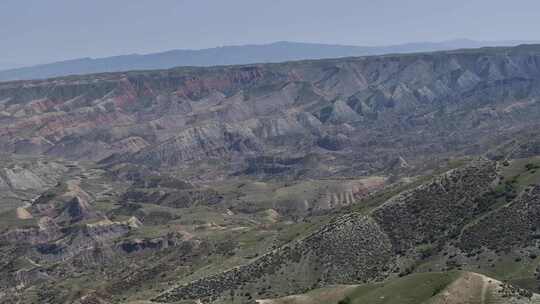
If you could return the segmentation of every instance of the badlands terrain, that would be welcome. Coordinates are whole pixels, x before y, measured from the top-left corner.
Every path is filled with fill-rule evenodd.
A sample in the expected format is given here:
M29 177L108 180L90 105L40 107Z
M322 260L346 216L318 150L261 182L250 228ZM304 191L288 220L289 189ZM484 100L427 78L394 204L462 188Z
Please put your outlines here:
M0 83L0 303L148 304L153 303L257 303L267 304L304 303L540 303L540 279L540 45L523 45L509 48L487 48L411 54L300 61L280 63L108 73Z

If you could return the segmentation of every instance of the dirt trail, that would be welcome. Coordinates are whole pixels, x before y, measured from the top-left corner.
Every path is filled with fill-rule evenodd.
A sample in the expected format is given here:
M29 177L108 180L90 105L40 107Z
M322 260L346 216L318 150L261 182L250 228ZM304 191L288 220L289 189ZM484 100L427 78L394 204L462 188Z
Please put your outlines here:
M468 272L464 272L454 281L428 303L433 304L452 304L475 303L485 304L486 302L488 292L491 279L480 274Z
M26 256L26 260L34 266L37 267L41 267L43 266L37 263L31 259L27 257Z
M331 286L323 288L303 294L297 295L293 295L275 299L261 299L255 301L259 304L302 304L325 303L336 303L347 295L348 291L349 292L360 285L338 285L336 286Z
M482 276L482 283L483 283L481 291L481 299L480 303L482 304L485 304L486 302L486 298L490 281L488 277L484 276Z

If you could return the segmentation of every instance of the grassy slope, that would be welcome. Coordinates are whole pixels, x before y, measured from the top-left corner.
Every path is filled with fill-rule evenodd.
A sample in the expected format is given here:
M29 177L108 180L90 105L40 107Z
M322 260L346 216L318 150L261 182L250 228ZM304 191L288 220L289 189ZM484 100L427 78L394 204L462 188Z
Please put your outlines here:
M510 161L508 166L503 169L503 175L505 179L514 184L518 191L523 190L527 185L532 184L540 184L540 157L533 157L531 158L518 159Z
M421 273L415 274L380 284L368 287L364 286L358 288L348 295L352 301L351 303L361 304L365 303L376 304L414 304L424 302L443 290L461 275L457 272L450 272L446 273Z
M519 294L516 290L510 293L501 290L503 286L501 282L477 273L458 271L445 272L418 273L395 279L382 283L358 285L347 285L331 286L310 291L304 294L296 295L270 300L259 300L259 304L334 304L338 303L355 304L493 304L512 303L519 304L540 303L540 297L536 294L529 298Z
M260 302L263 304L302 304L306 303L317 304L329 304L336 303L346 298L350 299L349 303L362 304L416 304L424 302L440 292L457 279L462 274L459 272L449 272L445 273L419 273L381 283L366 284L358 286L353 285L349 286L334 286L314 290L302 295L292 296L274 300L264 300Z

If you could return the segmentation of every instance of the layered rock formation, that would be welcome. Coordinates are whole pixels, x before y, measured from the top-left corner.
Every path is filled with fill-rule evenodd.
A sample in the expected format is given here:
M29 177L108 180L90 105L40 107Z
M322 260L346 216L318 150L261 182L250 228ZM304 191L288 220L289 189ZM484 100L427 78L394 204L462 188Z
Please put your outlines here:
M537 124L540 69L540 51L536 45L515 47L405 55L296 62L276 64L207 68L183 68L161 71L115 73L21 82L8 82L0 85L0 147L4 152L42 154L78 159L141 162L159 166L185 166L194 162L212 159L226 161L225 172L242 171L248 158L294 153L300 158L310 154L334 154L333 161L325 161L332 166L339 162L354 159L357 170L380 170L382 157L390 161L401 156L410 162L435 153L476 153L485 151L486 145L505 139L519 131ZM477 145L478 139L486 144Z

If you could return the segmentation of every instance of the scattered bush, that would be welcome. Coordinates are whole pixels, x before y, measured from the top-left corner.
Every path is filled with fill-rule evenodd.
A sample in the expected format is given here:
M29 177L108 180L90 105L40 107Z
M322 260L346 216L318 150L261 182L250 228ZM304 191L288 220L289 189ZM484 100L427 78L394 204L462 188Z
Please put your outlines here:
M338 304L351 304L352 302L351 298L347 297L345 297L345 298L339 301Z

